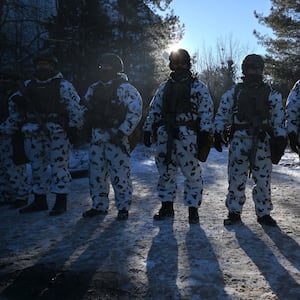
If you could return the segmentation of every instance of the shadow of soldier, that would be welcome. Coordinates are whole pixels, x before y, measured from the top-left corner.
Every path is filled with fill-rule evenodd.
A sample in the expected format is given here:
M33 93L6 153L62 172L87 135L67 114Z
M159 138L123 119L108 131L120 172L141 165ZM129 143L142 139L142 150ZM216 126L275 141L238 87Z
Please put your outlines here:
M188 283L189 295L194 297L199 296L199 299L224 299L222 300L230 299L224 289L225 285L223 275L217 257L211 244L204 230L199 226L191 226L186 236L186 245L188 253L188 259L190 267L190 275L188 278Z
M263 227L263 228L265 232L272 240L280 252L293 266L296 269L300 272L300 247L298 243L292 238L287 234L280 230L280 228L270 228L266 226Z
M148 253L146 271L148 282L148 290L145 299L181 299L179 290L176 283L178 272L178 248L177 241L174 235L173 228L173 219L160 221L155 222L155 225L159 226L159 230L157 234L153 239L151 247Z
M41 254L39 258L34 265L25 268L11 275L13 280L4 290L2 294L9 299L20 299L24 300L39 299L81 299L82 295L87 291L90 277L89 273L83 273L70 271L66 264L80 249L86 245L88 240L94 235L99 225L103 220L105 216L100 216L97 220L87 225L86 219L80 219L68 234L63 237L60 241L53 243L45 253Z
M284 300L291 299L299 299L300 291L300 287L299 285L292 276L289 270L286 270L282 265L281 260L273 250L248 227L244 225L235 228L235 234L238 242L241 248L258 268L261 274L264 276L273 292L275 293L278 298Z

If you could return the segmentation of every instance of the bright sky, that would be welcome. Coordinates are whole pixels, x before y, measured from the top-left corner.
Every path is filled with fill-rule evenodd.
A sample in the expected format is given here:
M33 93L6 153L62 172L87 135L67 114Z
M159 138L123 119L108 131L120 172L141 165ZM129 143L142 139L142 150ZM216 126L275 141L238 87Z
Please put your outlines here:
M215 49L218 40L226 40L231 39L250 51L260 54L265 54L264 48L258 44L256 37L252 34L254 29L263 34L271 35L272 31L265 26L260 25L254 15L254 11L261 13L265 16L269 15L271 4L270 0L173 0L170 7L174 9L174 13L180 17L181 23L185 23L185 33L184 38L179 46L186 49L192 54L197 50L201 51L204 47L207 49Z

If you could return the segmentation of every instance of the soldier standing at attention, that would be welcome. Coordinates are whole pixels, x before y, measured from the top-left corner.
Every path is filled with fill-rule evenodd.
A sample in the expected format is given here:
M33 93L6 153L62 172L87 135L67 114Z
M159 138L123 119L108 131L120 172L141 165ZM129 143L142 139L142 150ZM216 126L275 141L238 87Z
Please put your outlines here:
M50 191L56 195L55 203L50 213L51 216L59 215L65 212L67 207L67 197L69 190L71 180L71 176L68 169L69 163L69 151L70 145L67 133L75 130L83 125L83 108L79 105L80 98L72 84L63 77L62 73L57 70L57 58L52 54L50 50L43 50L34 59L35 72L34 79L26 81L23 88L21 87L13 99L18 117L23 120L22 130L25 135L25 146L32 170L32 188L34 195L34 201L29 205L21 209L19 213L27 213L48 210L47 195ZM50 173L48 168L50 165Z
M242 63L243 81L235 85L222 96L215 119L215 138L214 145L217 151L222 152L222 145L227 143L223 136L226 127L230 124L231 130L229 150L228 173L228 179L229 183L226 201L226 206L228 210L228 219L223 220L225 225L229 225L237 223L241 221L241 215L243 206L246 200L245 191L247 178L251 173L255 184L252 191L257 220L260 224L272 226L277 226L276 222L270 215L273 205L271 199L271 181L272 163L277 164L284 153L286 145L286 133L284 107L282 101L282 96L268 84L263 81L264 60L260 55L254 54L250 54L245 57Z
M132 188L130 158L130 146L128 138L133 132L137 126L142 116L142 100L138 91L133 85L128 82L128 78L124 72L124 67L122 59L117 55L110 53L106 53L101 56L99 68L99 80L91 85L88 89L84 98L84 103L87 108L85 115L85 121L92 131L89 153L89 180L90 194L93 202L92 208L83 213L83 217L93 217L100 214L106 214L109 207L109 193L110 181L114 190L116 206L118 210L117 220L127 220L132 200Z
M23 136L20 130L20 124L17 123L15 119L10 116L10 98L17 88L17 82L20 78L16 71L10 67L3 67L0 71L0 204L11 204L13 208L18 208L27 205L30 190L29 187L26 166L27 159L24 152L24 141Z
M299 134L300 130L300 80L298 80L294 85L288 96L287 101L287 105L286 109L287 113L287 130L289 139L289 143L290 147L295 153L300 154L300 138Z
M212 130L213 124L213 102L206 85L193 76L191 72L191 61L189 53L183 49L179 49L176 51L172 51L169 57L169 66L171 70L170 78L159 86L150 104L150 109L149 114L144 125L144 144L149 147L157 135L155 160L159 174L159 178L157 186L159 198L161 202L161 207L158 213L154 215L154 220L163 220L174 216L174 210L173 206L176 196L177 182L176 184L177 169L180 168L185 179L184 186L184 200L185 204L188 208L189 222L191 224L199 223L199 218L198 209L202 203L203 183L200 163L198 159L198 150L207 144L209 135Z

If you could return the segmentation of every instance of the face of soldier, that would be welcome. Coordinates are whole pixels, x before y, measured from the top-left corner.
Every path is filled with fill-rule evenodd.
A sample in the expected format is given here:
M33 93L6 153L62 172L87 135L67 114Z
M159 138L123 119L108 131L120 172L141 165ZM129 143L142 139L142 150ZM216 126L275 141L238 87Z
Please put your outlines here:
M102 64L100 64L99 67L100 72L99 73L99 79L103 82L105 83L113 79L115 79L114 78L116 74L115 70L111 66L104 63Z
M247 74L246 72L245 76L249 82L258 82L262 81L263 74L263 70L261 66L257 65L251 65L247 66Z
M40 80L45 80L51 78L54 74L54 68L53 64L47 61L37 61L35 65L35 77Z

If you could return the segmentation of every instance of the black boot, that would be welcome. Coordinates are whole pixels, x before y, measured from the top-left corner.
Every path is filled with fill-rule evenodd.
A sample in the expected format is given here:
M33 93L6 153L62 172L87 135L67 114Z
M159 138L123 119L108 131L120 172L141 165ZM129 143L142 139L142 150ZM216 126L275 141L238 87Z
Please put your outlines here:
M48 210L48 206L46 196L45 194L39 195L41 194L34 194L34 200L32 203L25 207L19 210L19 211L21 214L26 213L30 213L40 211Z
M51 216L56 216L61 214L65 212L66 211L67 195L68 194L56 194L56 200L54 205L52 209L49 214Z
M228 213L228 218L224 220L224 225L232 225L236 224L241 223L241 217L239 213L231 212Z
M17 199L12 203L11 204L11 208L13 209L17 209L27 205L28 203L28 199Z
M198 209L195 207L189 207L189 223L192 224L198 224L199 222L199 218Z
M158 213L153 216L154 220L163 220L167 218L174 217L174 213L173 202L169 201L165 202L162 202L162 205Z

